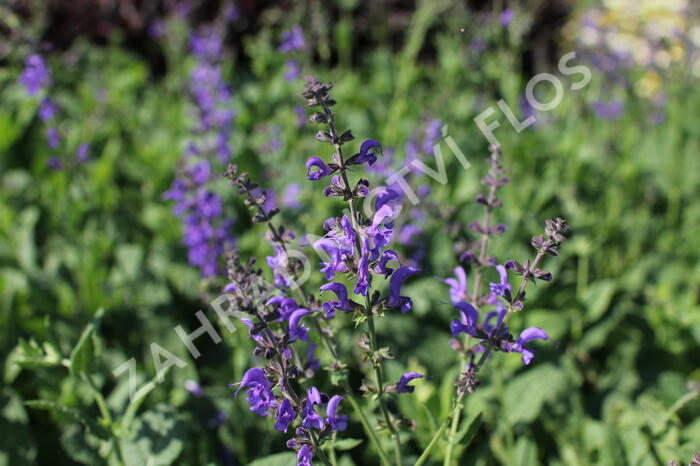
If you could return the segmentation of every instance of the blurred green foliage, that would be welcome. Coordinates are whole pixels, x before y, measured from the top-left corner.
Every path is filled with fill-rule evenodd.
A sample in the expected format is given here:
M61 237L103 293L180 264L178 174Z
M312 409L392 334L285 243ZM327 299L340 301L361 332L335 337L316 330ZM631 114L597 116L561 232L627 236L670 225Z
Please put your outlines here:
M0 72L0 323L5 374L0 402L0 464L142 463L155 464L216 464L230 451L237 464L293 465L293 457L267 422L252 415L242 399L234 400L229 388L252 363L245 331L221 332L226 344L214 345L198 340L203 357L194 362L172 328L196 329L195 311L206 308L213 283L199 284L198 272L187 264L179 223L163 198L185 146L192 116L185 89L191 64L186 54L186 26L172 18L162 42L168 73L154 77L142 59L116 44L75 43L68 52L49 56L56 83L51 93L61 108L61 128L69 145L90 140L94 162L69 171L51 171L35 100L15 82L30 48L18 44ZM540 232L544 218L566 216L574 231L560 258L549 262L555 282L529 292L529 309L511 322L516 329L535 324L546 329L558 344L541 346L533 365L523 370L518 358L495 357L483 376L481 389L466 400L466 419L482 414L483 424L466 448L458 447L458 464L657 465L674 458L684 461L700 444L700 407L687 385L700 382L700 223L699 90L679 69L666 80L666 122L653 124L648 103L629 95L621 119L602 122L589 108L603 84L597 74L583 91L569 91L556 109L538 116L538 124L517 134L497 109L506 169L513 182L503 188L499 218L509 229L494 242L492 252L502 260L531 258L529 238ZM453 232L445 230L445 218L464 226L481 215L473 200L486 167L487 142L472 119L502 98L520 115L519 101L529 77L522 74L526 32L535 11L519 10L512 28L480 24L468 9L447 2L422 2L413 12L398 51L388 44L357 52L351 15L358 6L349 1L333 28L321 6L305 29L312 46L301 55L302 73L333 81L340 123L362 139L377 138L400 157L410 137L419 135L430 118L440 119L473 165L466 171L448 154L448 184L441 185L424 176L418 181L432 184L431 201L446 211L427 219L422 237L427 249L423 274L406 288L415 303L414 312L381 320L379 340L390 342L398 360L388 364L390 381L407 367L436 377L418 384L414 396L396 399L403 413L416 421L415 436L406 435L406 458L417 458L449 411L457 356L449 347L449 323L455 315L439 277L448 277L456 264ZM311 126L297 127L295 111L303 81L284 81L284 58L276 51L282 18L272 14L255 36L238 37L245 57L232 57L224 68L233 91L237 118L232 140L235 161L280 196L292 182L302 185L300 210L283 210L284 222L299 233L320 234L320 220L337 210L305 179L304 160L318 151ZM269 250L260 228L247 222L245 209L232 193L226 193L243 256L263 257ZM153 341L188 363L185 368L174 367L158 384L150 351ZM371 450L350 440L339 457L339 465L370 464ZM129 403L129 377L112 371L133 356L142 396ZM185 380L198 380L207 396L194 397L183 388ZM487 50L478 54L469 44L474 37L485 38ZM364 438L354 419L344 438ZM220 429L210 427L218 410L228 415ZM354 342L340 331L341 348L351 353ZM351 329L351 320L338 315L336 324Z

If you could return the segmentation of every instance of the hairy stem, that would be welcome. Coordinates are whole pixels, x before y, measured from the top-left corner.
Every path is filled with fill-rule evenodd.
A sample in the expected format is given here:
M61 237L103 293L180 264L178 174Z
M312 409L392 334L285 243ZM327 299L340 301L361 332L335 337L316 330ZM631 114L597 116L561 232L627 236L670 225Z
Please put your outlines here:
M401 466L402 464L400 438L399 440L398 432L391 419L384 397L384 380L381 361L376 361L375 356L377 349L376 335L370 300L368 290L368 295L366 298L366 313L369 337L370 337L370 344L371 358L377 391L377 395L381 413L390 432L393 445L396 465Z

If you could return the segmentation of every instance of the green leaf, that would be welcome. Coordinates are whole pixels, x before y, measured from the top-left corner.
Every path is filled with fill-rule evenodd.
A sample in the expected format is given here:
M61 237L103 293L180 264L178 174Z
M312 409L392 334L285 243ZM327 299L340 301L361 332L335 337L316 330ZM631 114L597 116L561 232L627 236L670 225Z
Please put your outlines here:
M457 441L462 447L466 449L470 444L480 429L483 423L482 416L483 418L483 412L479 412L466 427L464 427L462 432L459 435Z
M138 410L138 409L143 402L145 398L157 385L156 380L157 380L157 376L143 385L135 392L121 420L121 432L128 432ZM163 378L169 371L171 366L170 366L162 372Z
M564 388L565 380L562 371L551 364L545 364L539 366L529 367L520 375L513 379L508 385L505 396L505 412L510 423L525 422L530 422L537 418L546 402L554 400Z
M134 427L130 436L120 441L122 451L126 465L143 466L143 465L154 466L169 465L175 462L183 449L186 432L186 426L182 418L174 407L162 404L140 416L134 423Z
M19 396L9 388L5 388L0 396L0 465L29 465L36 464L36 457L37 449L30 429L28 416Z
M340 451L345 451L350 450L356 447L365 441L361 439L351 438L341 438L343 439L338 439L333 442L327 443L328 446Z
M537 447L533 440L528 437L521 437L516 443L515 448L515 452L513 464L520 466L533 466L538 464L537 459Z
M103 315L103 309L97 311L91 323L85 328L78 342L71 353L70 360L70 370L71 374L76 375L83 373L92 373L96 368L99 355L99 341L96 333Z
M90 465L98 465L104 463L99 454L100 442L83 430L78 424L72 424L65 427L61 435L61 444L65 452L74 460L80 463Z
M586 304L587 310L585 317L586 323L591 323L597 321L605 312L608 308L614 296L617 287L615 280L599 280L589 285L583 295L583 300Z
M26 406L37 409L47 410L59 416L65 417L73 421L76 421L86 426L94 434L103 439L109 438L109 433L105 428L100 425L93 419L77 409L63 405L54 401L48 400L29 400L24 403Z
M251 462L248 466L292 466L296 465L296 456L292 453L284 452L286 453L281 453L264 457Z

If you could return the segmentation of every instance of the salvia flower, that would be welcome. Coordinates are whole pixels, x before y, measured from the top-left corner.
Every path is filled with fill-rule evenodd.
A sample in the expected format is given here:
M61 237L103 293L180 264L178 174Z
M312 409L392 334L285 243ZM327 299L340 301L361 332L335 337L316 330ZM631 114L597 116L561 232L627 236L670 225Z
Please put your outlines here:
M229 162L230 154L229 139L234 114L230 107L231 97L228 85L224 82L220 65L223 49L222 39L212 27L193 33L190 39L190 49L197 62L191 74L190 87L193 106L197 119L191 133L192 137L180 162L176 178L168 191L164 194L164 198L175 201L173 213L183 221L183 243L188 249L188 261L199 269L203 277L216 276L220 271L219 257L234 246L235 239L231 231L232 221L224 214L222 198L211 189L213 165Z
M279 47L279 51L283 53L287 53L300 50L304 48L305 44L303 32L299 25L295 25L291 30L286 31L282 33L281 38L282 41Z
M342 401L343 397L339 395L335 395L330 399L328 403L326 412L328 425L330 425L332 430L337 431L344 431L347 427L348 416L345 415L337 416L337 412L340 401Z
M466 272L463 267L458 266L454 269L455 277L457 278L447 278L442 281L450 286L450 299L454 304L468 300L468 285Z
M315 411L315 406L322 404L322 399L321 394L316 387L311 387L308 391L305 405L302 412L303 417L302 424L302 428L309 429L313 428L321 431L325 425L323 418Z
M242 388L249 388L246 392L248 394L247 401L251 406L250 410L261 416L267 416L269 410L275 403L275 398L272 391L272 384L267 379L262 369L256 368L250 368L244 375L242 381L238 383L239 387L235 393L236 397Z
M338 310L349 312L353 310L353 308L348 297L347 288L341 283L335 282L331 282L320 287L321 293L328 291L334 292L338 300L332 301L328 301L322 304L322 306L326 313L326 318L331 318L335 315L335 311Z
M415 389L415 386L408 385L411 381L416 379L425 377L425 376L416 372L408 372L403 374L397 384L395 385L394 392L399 393L413 393Z
M418 270L409 266L403 266L396 270L391 277L389 286L390 290L386 305L391 308L399 308L402 313L407 313L412 309L413 303L410 297L400 295L402 287L406 279L415 274Z
M509 347L510 351L517 352L522 354L522 361L524 365L528 365L534 357L534 353L529 349L524 347L524 345L535 339L548 340L549 338L546 332L540 328L536 327L530 327L522 331L517 341Z
M25 67L18 80L27 89L27 93L31 96L33 96L45 89L51 84L51 75L42 56L36 54L32 54L25 59Z
M291 402L285 398L279 405L276 412L275 417L275 421L274 428L281 432L287 432L289 424L293 422L297 415L297 412L293 408Z
M297 466L310 466L312 465L311 461L313 457L313 454L310 450L308 445L304 444L299 450L297 456Z

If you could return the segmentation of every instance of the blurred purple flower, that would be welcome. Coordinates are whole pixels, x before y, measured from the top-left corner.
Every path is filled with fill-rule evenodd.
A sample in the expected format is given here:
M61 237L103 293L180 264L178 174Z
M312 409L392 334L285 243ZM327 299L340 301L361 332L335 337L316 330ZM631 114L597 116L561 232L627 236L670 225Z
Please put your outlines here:
M204 394L202 388L196 381L192 380L187 380L184 382L184 386L187 391L193 395L197 397L202 397Z
M43 58L37 54L31 54L25 60L25 67L18 80L27 89L27 93L31 96L33 96L50 85L51 81L51 76Z
M295 25L291 30L283 32L281 36L281 40L282 42L279 47L279 51L283 53L287 53L303 49L305 44L304 40L303 31L299 25Z
M89 159L90 143L83 143L78 146L75 156L77 163L86 163Z
M300 71L298 61L291 59L286 61L286 69L284 77L287 82L290 82L296 79L300 76Z
M609 101L598 100L593 103L592 107L594 111L598 117L604 120L615 120L619 118L622 114L624 110L624 105L622 101L618 99L614 99Z
M511 8L506 8L501 12L500 17L500 22L503 27L508 27L511 23L515 16L514 10Z

